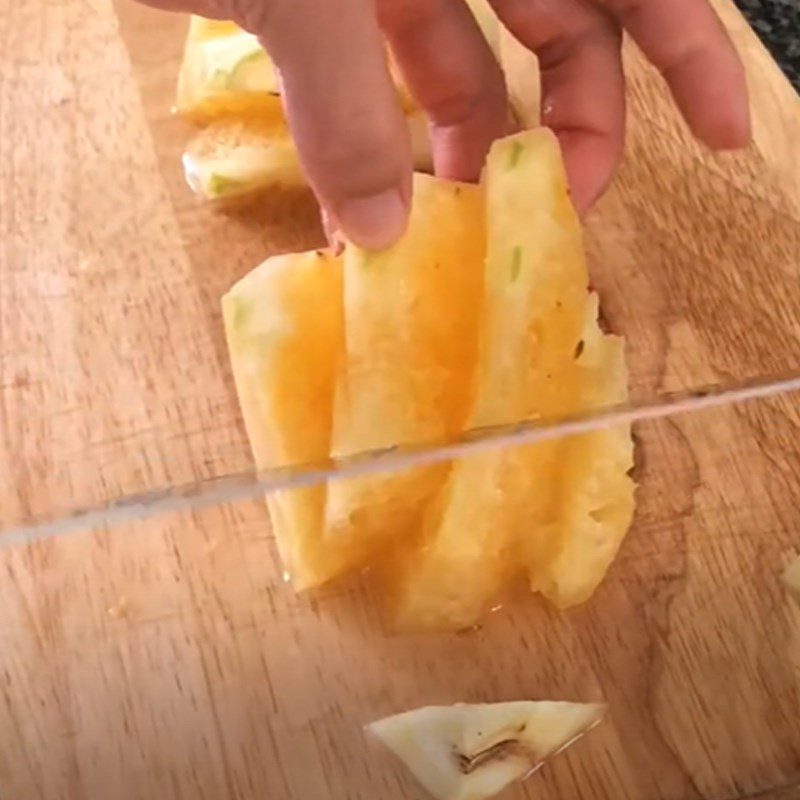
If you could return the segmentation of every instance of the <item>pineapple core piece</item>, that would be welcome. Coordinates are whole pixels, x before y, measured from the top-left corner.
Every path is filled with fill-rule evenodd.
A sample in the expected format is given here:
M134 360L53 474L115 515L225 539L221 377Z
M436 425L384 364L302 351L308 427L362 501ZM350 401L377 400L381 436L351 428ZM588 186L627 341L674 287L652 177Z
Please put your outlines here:
M523 779L537 769L551 756L566 748L599 722L605 710L604 705L561 702L530 702L522 701L490 704L439 706L424 707L372 723L367 729L381 740L405 765L425 789L438 800L484 800L498 793L513 781Z

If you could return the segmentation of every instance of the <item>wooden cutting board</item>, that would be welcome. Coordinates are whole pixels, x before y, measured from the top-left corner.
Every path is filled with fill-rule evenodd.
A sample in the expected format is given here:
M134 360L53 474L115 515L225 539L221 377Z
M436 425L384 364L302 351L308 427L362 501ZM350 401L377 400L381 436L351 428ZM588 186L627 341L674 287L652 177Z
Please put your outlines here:
M0 797L10 800L123 800L188 797L207 800L395 800L419 796L404 772L363 738L360 726L373 718L422 704L526 698L607 699L611 709L604 725L507 797L667 800L800 797L800 615L778 583L779 570L800 538L800 404L788 397L640 426L638 518L611 573L591 603L560 615L533 598L521 598L469 634L413 638L384 632L370 592L357 581L333 586L313 598L295 596L281 581L263 503L241 503L38 543L0 545ZM247 468L249 458L223 345L218 300L231 283L269 253L317 244L321 239L313 207L306 196L282 197L225 215L197 204L182 183L178 157L188 131L168 114L185 20L106 0L0 0L0 508L4 523L129 492ZM628 52L631 96L628 154L614 186L587 224L592 270L611 325L628 336L635 396L643 397L676 387L781 371L800 364L800 102L727 0L720 9L747 62L755 117L755 141L747 154L713 158L686 137L657 77Z

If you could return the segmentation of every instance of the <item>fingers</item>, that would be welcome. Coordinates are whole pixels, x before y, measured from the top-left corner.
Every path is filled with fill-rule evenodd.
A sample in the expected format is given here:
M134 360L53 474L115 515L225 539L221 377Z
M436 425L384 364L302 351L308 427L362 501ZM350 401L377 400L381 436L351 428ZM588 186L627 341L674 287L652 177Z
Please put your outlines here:
M379 0L379 19L404 78L416 100L429 116L436 174L450 179L473 181L478 179L491 143L512 130L502 71L466 3L461 0Z
M742 64L722 24L707 0L600 0L629 32L648 58L664 75L679 107L695 135L711 147L722 149L744 146L750 138L750 119L745 75Z
M330 220L354 243L373 250L387 247L401 236L407 223L412 169L412 159L408 135L388 68L372 0L271 0L251 1L243 5L246 27L260 36L280 74L286 112L304 170Z
M603 11L575 0L492 0L492 4L500 17L515 37L539 57L542 88L542 122L554 130L561 144L574 202L579 212L584 213L604 190L620 157L624 140L625 106L625 88L621 57L621 40L619 29Z
M565 54L560 48L568 45L555 45L540 50L540 66L542 78L542 121L557 133L563 152L573 201L579 213L584 214L606 189L623 151L625 128L625 84L621 58L621 37L610 28L602 31L598 30L575 41L574 48Z

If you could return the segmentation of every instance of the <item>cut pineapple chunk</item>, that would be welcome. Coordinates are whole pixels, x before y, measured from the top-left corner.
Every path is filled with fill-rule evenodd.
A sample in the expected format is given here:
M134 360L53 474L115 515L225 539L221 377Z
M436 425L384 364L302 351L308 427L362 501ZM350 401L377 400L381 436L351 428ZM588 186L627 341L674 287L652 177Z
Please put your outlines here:
M436 440L456 434L463 426L476 347L484 246L483 197L480 188L416 174L410 222L406 234L395 247L380 253L366 252L348 244L345 254L345 279L346 353L336 392L333 453L339 456L374 449ZM434 495L447 470L441 465L392 474L333 482L329 488L327 510L328 538L382 540L413 534L426 502Z
M242 407L259 467L316 461L373 450L447 440L468 429L533 420L551 420L624 401L628 397L623 342L599 330L597 298L589 293L579 222L570 202L558 146L552 133L539 129L500 140L491 149L482 188L416 175L409 228L399 243L385 252L369 253L348 244L342 259L310 253L271 259L232 289L224 302L226 328ZM470 627L513 577L526 574L532 587L561 607L584 601L600 583L628 528L633 513L632 448L628 426L465 457L453 463L332 482L328 487L276 494L268 500L285 562L298 587L314 586L378 555L385 566L394 619L402 628ZM262 138L282 135L263 121Z
M423 787L438 800L482 800L493 796L514 781L525 778L542 765L546 759L566 748L599 722L605 710L604 705L561 702L529 702L522 701L490 704L439 706L424 707L381 720L368 726L368 730L375 735L404 763Z
M583 255L580 226L570 202L558 146L551 133L541 130L502 139L492 147L486 169L488 231L480 351L469 425L475 427L557 416L576 410L574 354L582 333L587 306L587 276ZM429 512L419 547L392 559L391 596L395 619L402 627L465 627L474 624L507 580L522 567L521 558L538 561L549 556L552 546L549 524L555 515L555 488L564 443L555 441L461 458L454 464L442 496Z
M227 117L214 122L192 139L183 157L184 172L187 182L195 192L213 200L232 197L252 192L267 186L296 186L305 184L296 149L283 119L248 118L244 119Z
M183 166L186 179L192 190L210 200L233 197L275 186L303 186L305 182L297 152L282 115L274 117L224 117L212 123L193 138L183 156ZM413 146L415 165L418 170L431 170L432 160L426 119L420 111L407 118Z
M180 115L200 123L207 122L221 115L231 114L273 116L281 112L279 77L273 63L255 35L248 33L231 22L207 20L200 17L192 17L179 73L175 109ZM389 57L389 66L401 106L406 114L418 110L393 60Z
M255 36L230 23L193 18L186 44L179 74L175 108L178 113L197 122L206 122L225 114L256 115L270 117L282 116L278 79L273 64Z
M559 607L567 607L586 601L598 586L616 554L633 517L635 484L629 474L633 464L633 448L629 424L613 428L595 431L566 440L562 456L564 464L558 489L553 539L555 546L550 558L539 561L529 560L531 585ZM597 297L592 295L575 365L577 392L583 409L610 407L627 400L627 372L622 338L602 334L599 327Z
M328 254L313 252L273 257L238 282L223 299L224 322L239 399L257 465L260 469L324 461L328 456L335 371L342 347L341 261ZM305 588L325 582L360 560L361 554L351 548L323 546L321 536L325 497L324 485L273 493L267 497L273 526L284 563L296 587Z

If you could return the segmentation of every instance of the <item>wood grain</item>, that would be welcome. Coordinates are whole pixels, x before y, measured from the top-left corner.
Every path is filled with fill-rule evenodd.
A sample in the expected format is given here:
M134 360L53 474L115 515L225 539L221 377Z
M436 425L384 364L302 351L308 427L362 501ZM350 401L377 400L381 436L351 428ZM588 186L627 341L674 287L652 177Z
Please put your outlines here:
M384 714L429 702L547 697L610 701L607 723L509 797L665 800L800 797L800 613L778 584L778 574L798 538L800 404L787 398L643 425L639 431L641 490L636 524L609 578L590 604L559 615L532 598L519 598L471 634L410 639L385 633L368 587L357 581L333 586L314 597L297 597L282 583L262 503L242 503L29 546L0 547L0 796L14 800L176 798L302 800L417 797L405 774L361 736L361 724ZM321 238L308 196L279 197L227 216L197 205L181 182L178 158L187 131L167 114L185 20L106 0L0 0L0 506L4 524L52 509L243 468L250 462L222 341L218 297L267 253L317 244ZM798 364L800 305L800 103L737 13L727 4L720 9L748 63L756 126L753 146L743 155L711 157L686 136L656 76L628 50L631 101L628 152L614 186L588 221L587 245L608 318L629 340L635 394L645 396L675 387L790 369Z

